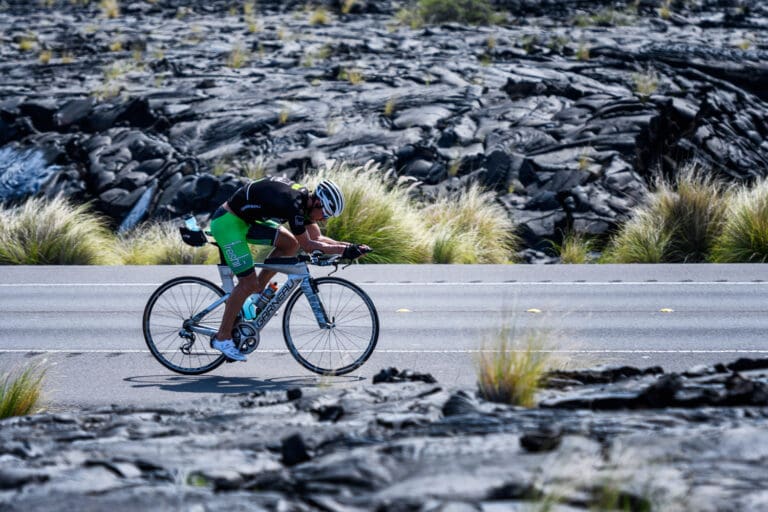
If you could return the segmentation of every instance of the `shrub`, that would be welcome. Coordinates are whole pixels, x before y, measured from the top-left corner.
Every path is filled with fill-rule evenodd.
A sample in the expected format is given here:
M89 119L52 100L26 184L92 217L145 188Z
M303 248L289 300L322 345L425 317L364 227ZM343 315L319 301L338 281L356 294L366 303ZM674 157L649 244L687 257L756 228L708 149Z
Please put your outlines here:
M329 13L325 8L321 7L316 7L310 15L309 22L310 25L327 25L331 22Z
M358 85L364 82L364 78L363 74L360 70L356 69L341 69L337 77L339 79L337 80L348 81L353 85Z
M645 102L658 90L659 82L659 77L656 71L650 68L642 73L636 73L632 74L632 81L633 79L635 93L640 97L641 101Z
M392 117L393 113L395 112L396 104L394 97L387 100L387 101L384 108L384 116L388 117Z
M42 393L42 387L45 371L35 367L29 367L14 379L12 374L6 375L0 387L0 419L15 416L22 416L37 412L36 408L40 400Z
M500 15L496 13L488 0L419 0L414 7L401 9L397 14L397 18L400 23L408 25L412 28L417 28L426 24L436 24L453 22L469 24L484 25L493 24L502 21Z
M768 259L768 179L763 179L750 188L743 188L736 192L728 205L726 219L723 224L723 230L714 243L711 259L716 262L760 262L765 263Z
M257 180L265 177L267 173L267 161L263 156L248 160L242 160L236 163L236 166L241 176L248 178L250 180Z
M27 35L21 38L19 42L19 47L20 51L28 52L33 50L37 48L38 43L37 42L37 36L33 34Z
M453 22L476 24L492 24L495 20L496 15L490 3L486 0L421 0L417 3L420 16L428 23L440 24L438 23Z
M237 42L233 47L232 50L227 59L227 66L234 69L238 69L246 66L250 58L250 54L248 50L244 48L243 44L241 42Z
M25 264L29 265L66 264L82 265L99 264L110 264L118 262L114 249L114 237L103 218L90 212L87 205L74 206L61 196L50 200L35 198L26 201L23 205L0 210L0 218L4 219L0 225L0 264Z
M422 216L426 231L432 240L432 260L436 263L508 263L518 241L514 233L515 227L504 208L496 201L493 193L485 191L477 184L472 184L467 189L451 194L439 196L435 203L424 208Z
M607 252L607 260L618 263L701 262L707 259L709 251L722 228L725 217L725 211L730 189L714 179L704 171L689 164L680 171L674 184L667 180L659 180L656 189L650 196L647 204L623 227Z
M113 19L120 16L120 11L119 4L118 0L103 0L100 2L100 6L102 14L105 18Z
M460 263L477 263L477 256L475 248L473 245L473 237L466 233L460 233L448 226L441 226L436 228L432 228L431 236L432 240L432 262L441 264Z
M660 229L658 216L652 211L644 209L636 213L633 218L623 225L617 236L613 239L603 256L601 261L605 263L661 263L665 261L665 255L670 239L671 234Z
M366 244L374 248L373 252L360 261L374 263L424 263L429 261L429 250L420 225L417 211L411 204L404 189L389 184L388 175L381 170L379 166L370 162L364 166L353 168L348 165L329 162L326 167L305 177L305 183L312 190L321 179L329 179L337 183L343 191L346 203L345 209L340 217L329 219L325 227L325 234L335 240Z
M206 264L218 262L216 249L210 244L203 247L193 247L186 244L182 241L178 228L178 222L169 221L156 223L144 223L118 238L118 250L122 257L123 264L134 265Z
M677 199L671 194L667 195L671 202L663 204L665 221L673 235L669 248L669 261L678 262L699 262L706 261L709 252L724 223L728 199L731 195L731 190L700 169L693 166L686 166L678 177L677 184Z
M594 241L590 239L582 233L570 231L565 234L562 244L553 244L559 255L561 264L584 264L590 262L590 254L594 248Z
M478 386L480 394L483 398L490 401L530 407L534 406L535 394L542 384L549 366L549 354L543 350L543 338L541 334L531 331L527 336L523 347L516 350L513 343L514 331L507 327L500 331L496 350L481 350L478 362Z

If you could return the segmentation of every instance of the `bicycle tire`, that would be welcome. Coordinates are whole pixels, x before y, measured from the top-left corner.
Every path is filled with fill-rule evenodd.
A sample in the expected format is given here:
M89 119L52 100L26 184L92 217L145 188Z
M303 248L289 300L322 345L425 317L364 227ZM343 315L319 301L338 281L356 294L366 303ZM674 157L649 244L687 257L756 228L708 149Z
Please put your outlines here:
M307 300L298 300L306 294L300 289L289 298L283 317L283 333L286 344L291 354L302 366L311 371L322 375L339 376L354 371L367 361L376 347L379 331L379 319L375 306L369 296L358 286L344 279L336 277L321 277L313 280L319 296L329 318L334 325L330 330L320 328ZM334 355L340 356L338 365L333 363ZM349 355L354 355L349 364ZM322 363L327 358L327 364Z
M153 292L145 307L142 324L145 341L151 353L163 366L177 373L188 375L203 374L220 366L227 359L222 353L210 347L210 340L198 334L194 334L193 343L194 352L184 353L181 348L190 341L179 335L185 321L225 294L221 288L213 283L204 279L192 276L173 278L166 282ZM217 330L224 310L223 304L219 309L208 315L204 324Z

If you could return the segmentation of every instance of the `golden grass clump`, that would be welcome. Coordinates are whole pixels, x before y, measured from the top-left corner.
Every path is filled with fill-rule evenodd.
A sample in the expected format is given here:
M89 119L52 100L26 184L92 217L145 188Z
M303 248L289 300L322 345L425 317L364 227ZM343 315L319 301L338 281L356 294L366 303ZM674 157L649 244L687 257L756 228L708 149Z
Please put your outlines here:
M634 73L632 77L635 93L640 97L642 101L646 101L658 90L659 84L659 77L657 72L650 68L640 73Z
M311 13L309 19L309 25L326 25L330 24L331 20L330 16L328 12L325 8L321 7L316 7Z
M237 42L233 47L232 51L227 58L227 66L234 69L239 69L247 65L251 57L249 52L244 46L241 42Z
M727 212L721 233L715 240L711 256L712 261L723 263L732 262L757 262L764 263L768 261L768 179L764 178L751 187L744 187L735 192L732 199L728 202Z
M30 199L20 206L0 209L0 264L48 265L52 264L91 265L118 263L114 249L114 237L103 218L91 212L87 205L73 205L60 196L50 200L39 198Z
M530 331L525 338L523 344L518 348L514 345L515 331L505 326L499 333L496 348L489 350L483 347L477 362L478 387L480 394L485 400L527 407L534 407L536 393L544 383L545 377L550 366L549 353L544 350L543 333Z
M123 263L129 265L163 265L186 264L205 264L218 262L218 255L212 244L201 247L192 247L183 242L178 229L179 222L167 221L169 222L145 223L140 225L118 238L118 251L122 258Z
M360 262L377 263L426 263L430 260L428 244L424 237L418 212L409 200L406 190L388 185L387 177L377 164L370 162L364 166L353 168L347 164L330 161L325 168L305 177L305 183L312 191L321 179L333 180L343 191L346 204L345 209L340 217L329 219L325 227L325 234L335 240L366 244L374 248L374 252L362 258Z
M518 241L515 235L515 227L504 208L496 201L493 192L483 190L478 184L472 184L467 188L451 194L440 196L436 202L424 208L422 214L425 229L428 235L433 237L433 248L432 261L436 263L508 263Z
M118 18L120 15L120 11L119 4L118 0L101 0L100 4L100 8L104 17L110 19Z
M585 234L573 231L569 231L565 235L561 244L555 246L558 252L560 259L560 263L567 264L585 264L590 262L590 253L593 251L595 242Z
M657 226L659 220L653 211L646 209L641 209L623 226L617 235L611 242L601 260L606 263L661 263L665 261L666 248L669 244L671 235Z
M16 416L22 416L35 413L40 411L39 405L42 395L43 380L46 371L35 366L27 368L18 375L7 374L0 385L0 419Z
M34 34L30 34L21 38L18 43L19 50L24 52L28 52L32 51L36 49L38 45L37 38Z
M732 191L703 170L693 165L686 165L679 173L675 181L659 180L655 191L651 193L646 204L621 229L604 255L604 261L615 263L651 263L702 262L707 260L709 250L721 230L725 219L726 206Z

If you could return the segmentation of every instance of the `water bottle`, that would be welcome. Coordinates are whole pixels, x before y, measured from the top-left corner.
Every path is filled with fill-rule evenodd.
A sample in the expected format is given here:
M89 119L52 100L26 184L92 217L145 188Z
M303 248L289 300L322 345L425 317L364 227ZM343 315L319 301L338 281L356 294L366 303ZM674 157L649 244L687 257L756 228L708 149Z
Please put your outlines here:
M249 321L255 319L257 315L257 311L256 306L253 299L255 295L246 298L245 302L244 302L242 310L245 320Z
M191 214L189 214L184 217L184 221L187 228L191 231L200 231L200 227L198 226L197 221L195 216Z
M269 302L273 298L278 287L277 282L272 282L267 286L261 294L260 294L256 303L256 307L257 311L261 311Z

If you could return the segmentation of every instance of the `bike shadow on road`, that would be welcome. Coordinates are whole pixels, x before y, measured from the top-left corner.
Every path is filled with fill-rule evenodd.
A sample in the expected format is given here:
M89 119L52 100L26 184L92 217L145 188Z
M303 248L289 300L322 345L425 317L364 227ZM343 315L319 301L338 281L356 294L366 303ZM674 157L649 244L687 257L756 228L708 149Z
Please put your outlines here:
M330 387L340 385L346 385L366 380L360 376L325 377L305 376L289 376L263 379L248 377L215 376L191 376L147 375L141 376L128 377L123 380L130 383L133 388L154 388L158 390L181 393L230 394L247 393L263 391L285 390L298 387Z

